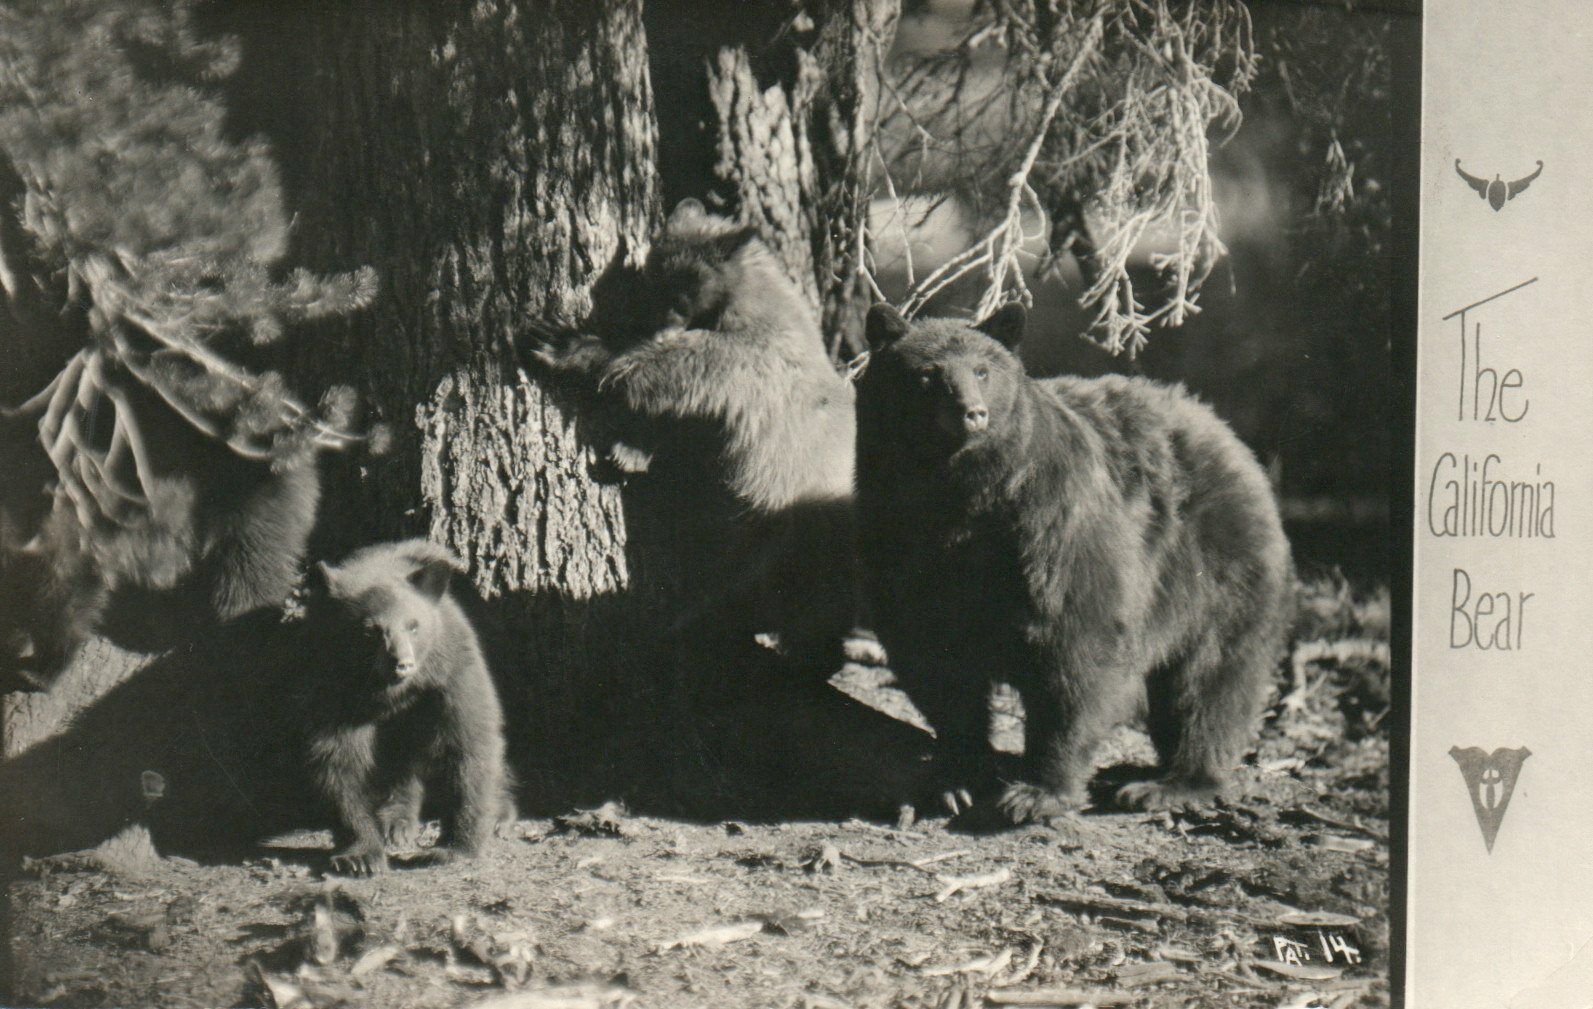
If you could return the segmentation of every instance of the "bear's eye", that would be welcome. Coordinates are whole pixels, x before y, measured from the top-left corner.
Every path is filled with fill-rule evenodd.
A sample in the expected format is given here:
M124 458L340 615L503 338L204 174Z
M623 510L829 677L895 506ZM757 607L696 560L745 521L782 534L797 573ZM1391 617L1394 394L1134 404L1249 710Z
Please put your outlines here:
M410 633L416 633L419 629L419 620L411 618L405 625L405 630Z
M931 371L923 371L918 374L918 381L921 386L926 388L930 386L934 378L934 373Z
M974 368L974 372L976 379L982 382L987 380L989 376L988 368L982 366Z

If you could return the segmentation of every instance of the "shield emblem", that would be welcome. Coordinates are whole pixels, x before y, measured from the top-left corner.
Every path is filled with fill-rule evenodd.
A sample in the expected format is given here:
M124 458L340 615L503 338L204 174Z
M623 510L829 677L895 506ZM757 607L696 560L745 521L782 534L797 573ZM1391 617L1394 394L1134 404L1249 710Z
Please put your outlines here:
M1468 788L1474 811L1487 848L1491 852L1524 761L1531 754L1527 748L1499 748L1489 753L1479 747L1454 747L1448 752L1459 767Z

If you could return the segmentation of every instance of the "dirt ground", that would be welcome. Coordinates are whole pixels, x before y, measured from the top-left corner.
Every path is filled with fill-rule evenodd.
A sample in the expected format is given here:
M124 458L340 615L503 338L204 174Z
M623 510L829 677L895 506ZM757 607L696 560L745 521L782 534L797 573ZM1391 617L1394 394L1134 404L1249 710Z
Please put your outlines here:
M38 863L10 889L15 1005L157 1007L479 1007L483 1009L705 1009L713 1007L964 1009L1013 1005L1292 1009L1388 1006L1388 603L1386 593L1358 597L1339 579L1310 585L1296 643L1256 750L1231 798L1195 812L1145 815L1091 810L1048 825L985 834L933 817L906 825L858 822L701 823L630 815L617 806L522 823L483 860L433 867L417 856L377 879L325 878L325 837L311 834L247 862L204 866L179 859L117 860L115 851ZM887 711L906 712L885 671L850 666L837 685ZM1144 735L1125 727L1101 756L1103 783L1153 758ZM1016 749L1020 715L1013 697L998 698L997 744Z

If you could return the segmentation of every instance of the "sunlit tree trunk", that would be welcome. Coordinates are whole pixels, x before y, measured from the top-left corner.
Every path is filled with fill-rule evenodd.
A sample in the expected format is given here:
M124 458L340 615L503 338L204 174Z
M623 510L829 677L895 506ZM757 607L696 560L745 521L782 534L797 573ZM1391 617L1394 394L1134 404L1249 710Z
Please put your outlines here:
M306 5L290 18L263 4L246 32L246 102L281 102L280 82L294 82L295 101L256 114L279 145L300 219L303 263L369 263L380 273L381 291L372 309L299 343L301 376L352 382L396 435L389 455L332 473L320 536L329 553L380 537L421 534L449 546L464 559L489 613L516 741L539 756L582 746L581 728L627 716L629 706L654 693L644 640L660 623L661 581L636 576L642 560L619 488L595 482L575 407L522 370L517 355L529 321L545 316L581 320L591 308L593 286L607 269L637 264L659 207L653 169L654 127L640 0Z

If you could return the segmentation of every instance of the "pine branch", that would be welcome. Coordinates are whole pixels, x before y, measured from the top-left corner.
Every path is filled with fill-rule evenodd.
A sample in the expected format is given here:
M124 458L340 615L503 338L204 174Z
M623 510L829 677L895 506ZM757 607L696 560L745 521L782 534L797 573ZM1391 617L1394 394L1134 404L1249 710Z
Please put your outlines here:
M241 52L235 41L202 39L194 30L192 0L57 0L50 4L0 7L0 157L21 184L19 227L0 226L0 288L11 298L28 282L12 236L28 242L29 263L64 279L66 303L87 309L84 346L48 384L18 409L41 414L39 434L60 478L60 489L86 526L118 519L130 505L147 507L153 472L137 412L107 372L134 379L189 426L245 458L275 465L310 449L341 449L374 439L348 429L352 397L338 392L314 410L290 393L279 374L242 368L227 351L228 341L274 342L293 324L357 310L375 295L375 274L367 268L327 277L299 268L274 281L287 246L289 222L275 165L264 142L228 138L225 111L216 94L175 80L217 81L236 70ZM96 408L113 412L111 441L103 451L87 443L84 420ZM147 336L151 351L131 339L133 329Z

